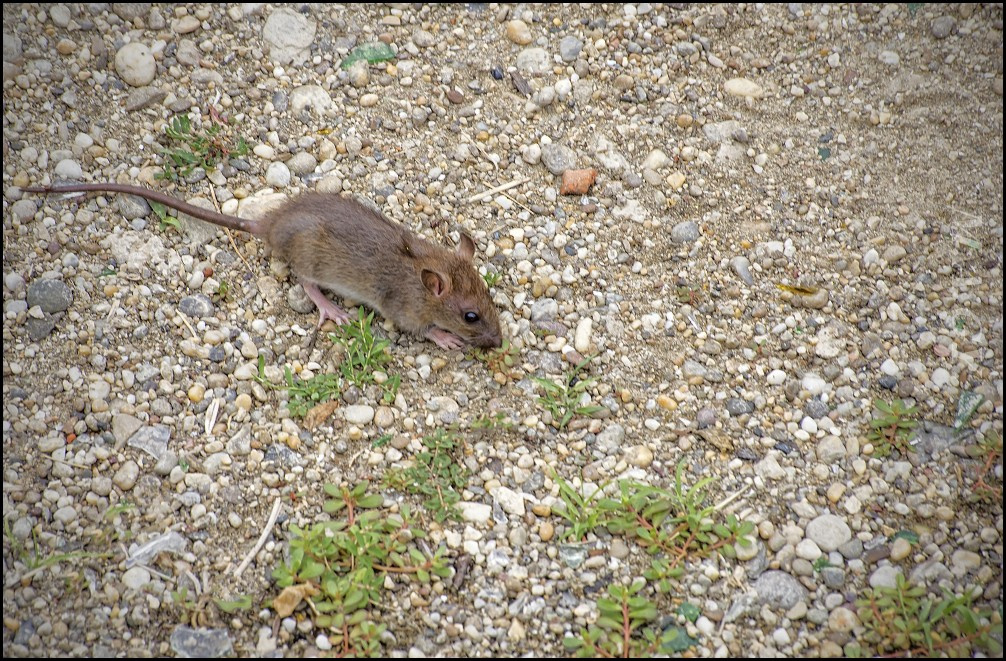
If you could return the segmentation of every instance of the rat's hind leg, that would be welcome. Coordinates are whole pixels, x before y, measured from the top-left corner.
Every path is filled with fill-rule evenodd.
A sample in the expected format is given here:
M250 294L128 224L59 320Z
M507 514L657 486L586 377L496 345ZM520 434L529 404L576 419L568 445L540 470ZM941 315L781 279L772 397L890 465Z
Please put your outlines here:
M318 326L320 327L326 319L332 319L338 326L349 322L350 318L349 314L326 297L316 283L302 280L301 285L310 298L316 305L319 311L319 319Z

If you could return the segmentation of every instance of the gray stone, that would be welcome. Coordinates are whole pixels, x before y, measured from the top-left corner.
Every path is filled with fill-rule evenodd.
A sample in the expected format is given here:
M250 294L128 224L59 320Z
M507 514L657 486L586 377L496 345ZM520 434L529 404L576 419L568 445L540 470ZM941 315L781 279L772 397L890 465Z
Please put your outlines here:
M332 100L330 95L324 88L319 85L305 85L296 88L290 92L289 101L293 113L298 115L308 109L319 114L323 114L330 110L332 106Z
M230 655L233 648L227 629L195 629L185 625L180 625L171 633L170 644L172 649L180 658L201 658L205 659L222 658Z
M746 414L749 414L754 411L754 403L735 397L726 399L725 407L729 414L734 417Z
M39 306L44 313L51 314L66 311L73 302L72 290L63 281L48 279L34 281L28 288L26 299L29 307Z
M215 307L211 299L202 293L184 297L179 304L179 309L189 317L196 318L208 317L213 315Z
M671 230L670 235L671 239L677 243L688 243L696 241L700 235L698 224L692 221L685 221L675 225Z
M561 59L565 62L572 62L576 60L580 53L584 45L582 41L574 36L570 35L562 38L559 43L559 51Z
M536 47L532 47L523 50L517 55L515 63L516 68L521 72L533 76L543 75L551 70L551 59L548 53L542 48Z
M770 570L763 573L753 585L761 601L772 608L787 610L806 599L807 591L797 579L788 573L777 570Z
M314 21L292 9L284 7L272 12L267 20L263 30L263 38L269 45L269 54L272 59L279 64L303 64L310 57L310 47L314 40L317 27Z
M549 171L554 175L560 175L567 170L575 168L576 162L576 153L568 146L556 143L552 143L541 146L541 160Z
M830 552L849 541L852 537L852 532L848 524L841 517L830 514L824 514L811 521L806 528L807 537L816 543L822 551Z
M129 437L128 444L131 447L142 450L157 460L161 458L167 450L171 435L171 430L168 426L157 424L159 425L144 426L137 430L133 435ZM126 421L124 425L128 425L128 421ZM116 416L117 419L122 416Z
M944 39L956 31L957 24L955 18L945 15L934 19L931 25L931 32L936 39Z
M115 56L115 70L125 83L135 87L140 87L148 85L154 80L156 73L156 64L153 54L147 46L139 42L131 42L121 47Z
M598 434L596 442L599 449L607 455L611 455L619 451L625 436L625 431L623 426L616 423L611 424Z
M544 298L535 300L531 308L531 320L534 322L546 321L554 319L558 313L558 304L553 298Z

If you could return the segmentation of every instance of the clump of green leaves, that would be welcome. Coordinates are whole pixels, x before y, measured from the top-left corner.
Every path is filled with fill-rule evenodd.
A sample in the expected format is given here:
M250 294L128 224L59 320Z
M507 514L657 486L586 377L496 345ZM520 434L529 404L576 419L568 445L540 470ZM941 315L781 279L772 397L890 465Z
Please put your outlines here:
M386 374L384 367L393 360L387 348L390 344L389 340L376 338L372 329L374 312L367 314L361 306L356 321L339 326L336 332L330 334L330 338L344 348L344 358L339 367L340 373L345 381L362 389L371 384L378 384L382 390L385 403L394 401L400 382L400 375L391 376L379 382L376 373Z
M495 271L485 271L487 272L481 275L486 284L488 289L494 286L500 281L502 276L499 272Z
M557 473L553 476L559 487L559 495L565 506L555 510L557 514L566 520L569 524L564 536L569 541L580 542L591 532L607 524L612 518L614 512L618 505L617 501L604 497L604 491L609 485L610 481L604 483L588 495L584 495L583 490L574 487Z
M644 580L638 579L629 586L613 585L608 586L608 597L598 600L599 618L589 628L581 629L579 636L568 636L563 639L564 646L581 658L617 657L624 658L648 657L682 652L698 642L687 634L683 628L675 625L661 629L658 623L657 605L640 593L646 585Z
M400 382L400 375L387 376L384 367L393 360L388 350L389 340L376 338L372 331L373 313L368 314L360 307L357 321L339 326L337 331L330 334L330 339L342 347L344 355L337 374L318 374L307 380L298 379L287 366L284 371L286 385L289 392L288 409L293 417L303 417L316 406L339 397L349 383L362 389L371 384L377 384L383 392L383 402L388 403L394 401ZM264 358L260 355L256 380L266 386L270 385L264 374ZM385 375L379 381L378 373Z
M858 638L863 647L847 650L859 655L868 656L901 654L932 657L945 655L954 658L974 656L978 651L993 658L1002 656L1001 636L1002 628L1001 614L974 608L971 593L958 596L944 590L943 599L931 599L923 586L912 585L899 573L894 587L867 588L864 597L856 601L857 613L866 631Z
M546 378L532 377L532 380L542 388L543 394L537 398L538 403L551 413L553 425L560 429L565 428L575 415L585 415L589 416L603 410L603 406L587 405L580 403L584 396L597 381L596 377L581 377L583 370L594 356L583 359L570 373L563 376L562 380L558 383Z
M672 580L678 578L683 572L683 562L689 557L704 557L716 552L728 558L736 557L735 543L747 547L752 542L747 538L754 531L754 523L740 520L731 514L717 521L716 505L706 504L706 487L715 479L707 476L688 488L684 482L685 461L681 460L676 468L673 490L627 481L620 482L621 497L618 508L607 527L614 534L625 534L635 539L650 554L655 556L644 576L656 582L657 589L662 592L670 592Z
M626 480L618 481L618 497L602 495L607 484L586 498L556 475L565 510L557 512L571 524L569 538L580 539L589 531L603 526L612 534L620 534L636 541L652 556L650 567L642 573L644 577L629 587L610 586L608 599L598 600L600 615L597 621L578 635L565 638L564 645L579 656L649 656L681 653L696 642L677 624L666 627L655 626L653 615L657 612L656 606L645 594L652 589L658 594L669 593L673 580L684 574L683 562L690 557L704 557L716 552L729 559L736 556L735 545L748 546L754 523L739 520L733 515L721 516L714 505L706 505L706 489L714 478L703 478L690 487L684 483L685 461L680 461L676 469L674 486L669 490ZM678 614L694 623L699 614L697 607L683 604Z
M498 412L493 415L483 414L471 423L471 429L478 432L484 432L497 429L508 430L513 427L513 423L508 420L503 412Z
M369 483L363 482L350 489L326 484L325 491L329 498L324 504L324 511L339 518L314 524L305 530L292 524L288 560L272 572L279 586L288 590L307 588L301 592L311 607L315 626L326 630L338 656L377 656L380 652L380 636L386 626L376 624L373 610L380 607L386 576L393 575L399 580L410 578L423 583L430 583L434 576L443 578L451 573L441 549L429 555L415 546L414 540L426 538L425 532L414 525L410 510L403 506L398 514L383 509L383 497L379 494L367 494Z
M288 409L292 417L304 417L311 409L320 404L339 397L342 391L342 380L340 376L335 374L318 374L307 380L303 380L298 377L294 377L290 369L286 366L284 373L289 394Z
M156 201L147 201L154 213L158 218L160 231L165 231L170 227L176 230L181 230L181 223L177 217L168 215L168 211L166 206Z
M516 378L514 369L519 357L520 352L518 348L511 344L509 340L503 340L500 347L491 349L476 347L469 350L469 357L484 362L493 373L501 374L506 378Z
M873 403L879 413L870 422L871 430L866 437L874 443L874 455L881 458L889 456L892 450L896 449L903 454L915 451L910 441L919 422L915 418L917 411L917 406L908 406L902 399L897 399L889 403L879 399Z
M231 135L231 123L224 119L214 108L210 108L209 120L197 129L193 125L188 115L184 114L175 116L165 129L165 135L173 146L160 149L164 160L163 170L155 177L174 181L186 177L198 168L206 170L214 169L219 163L232 156L244 156L251 150L242 136L235 138Z
M461 499L460 491L467 485L467 472L457 455L461 444L453 433L440 429L421 439L424 449L415 456L414 464L407 468L398 468L390 470L385 474L385 482L391 487L422 497L424 506L438 522L442 522L449 518L456 519L460 516L456 506Z

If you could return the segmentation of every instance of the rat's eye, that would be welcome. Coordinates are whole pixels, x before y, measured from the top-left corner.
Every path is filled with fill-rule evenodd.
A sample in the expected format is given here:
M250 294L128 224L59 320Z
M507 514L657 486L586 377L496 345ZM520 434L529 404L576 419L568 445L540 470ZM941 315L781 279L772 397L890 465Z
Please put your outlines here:
M474 312L470 311L465 313L464 318L465 322L471 324L478 322L480 319L479 315Z

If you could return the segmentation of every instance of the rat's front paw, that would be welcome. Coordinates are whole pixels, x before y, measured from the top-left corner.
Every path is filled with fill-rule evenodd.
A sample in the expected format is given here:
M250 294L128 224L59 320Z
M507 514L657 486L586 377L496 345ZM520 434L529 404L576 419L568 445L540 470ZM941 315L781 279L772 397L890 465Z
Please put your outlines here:
M432 340L440 347L447 350L461 349L465 346L465 342L458 336L446 330L438 328L433 328L426 332L426 337Z

